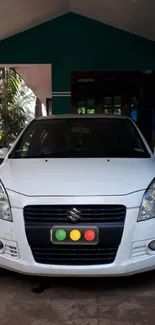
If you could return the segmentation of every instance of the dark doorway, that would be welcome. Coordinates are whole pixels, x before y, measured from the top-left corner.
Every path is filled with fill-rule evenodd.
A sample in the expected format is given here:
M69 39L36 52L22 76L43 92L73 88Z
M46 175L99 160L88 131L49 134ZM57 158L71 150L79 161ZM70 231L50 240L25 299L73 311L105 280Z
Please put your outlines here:
M105 114L126 115L133 119L137 123L149 144L152 145L152 135L154 131L153 120L155 123L154 112L154 97L155 75L155 71L125 71L121 72L113 71L108 72L103 71L99 72L72 72L72 113L89 114L101 113Z

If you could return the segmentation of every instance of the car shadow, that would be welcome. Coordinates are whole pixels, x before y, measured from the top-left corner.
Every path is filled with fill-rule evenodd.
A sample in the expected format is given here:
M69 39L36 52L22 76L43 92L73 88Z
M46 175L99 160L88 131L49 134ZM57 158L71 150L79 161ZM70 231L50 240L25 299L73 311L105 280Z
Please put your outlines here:
M148 272L136 275L125 277L111 277L113 278L105 277L92 278L88 277L87 278L83 277L44 277L30 276L19 274L6 270L2 270L0 275L1 279L4 277L12 278L14 280L19 281L28 286L33 293L40 294L47 290L51 289L57 290L58 288L62 290L67 289L68 291L73 290L83 292L90 292L94 291L99 293L103 291L108 293L113 292L122 291L138 291L139 292L145 290L150 290L155 287L155 271Z

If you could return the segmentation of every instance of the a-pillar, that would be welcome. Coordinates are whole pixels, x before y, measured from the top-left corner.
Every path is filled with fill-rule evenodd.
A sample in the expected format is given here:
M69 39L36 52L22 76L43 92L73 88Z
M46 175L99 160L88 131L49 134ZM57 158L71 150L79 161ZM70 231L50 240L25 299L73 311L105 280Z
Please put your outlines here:
M52 68L52 113L53 115L62 114L70 114L71 112L71 74L68 70L67 67L59 65L59 66L53 65Z

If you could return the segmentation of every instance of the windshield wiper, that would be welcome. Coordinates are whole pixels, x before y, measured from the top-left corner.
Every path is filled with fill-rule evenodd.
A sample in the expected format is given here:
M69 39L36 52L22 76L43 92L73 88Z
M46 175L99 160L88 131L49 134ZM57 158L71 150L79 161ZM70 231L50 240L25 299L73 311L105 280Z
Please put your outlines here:
M62 151L58 152L50 153L47 154L43 153L36 155L28 155L24 157L20 157L20 158L27 159L37 159L41 158L45 159L50 158L74 158L78 157L82 158L89 157L94 157L94 152L90 152L79 150L72 150L68 151Z
M50 153L46 154L44 153L37 155L28 155L22 158L30 159L45 158L43 159L50 158L63 158L72 156L76 154L76 152L70 152L72 151L67 152L62 151L58 152Z

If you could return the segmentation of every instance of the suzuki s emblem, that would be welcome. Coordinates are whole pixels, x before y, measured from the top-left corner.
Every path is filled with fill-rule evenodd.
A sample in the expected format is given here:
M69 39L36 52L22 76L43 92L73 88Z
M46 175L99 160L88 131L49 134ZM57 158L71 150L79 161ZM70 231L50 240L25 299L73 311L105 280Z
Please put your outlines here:
M75 223L81 219L81 212L75 208L71 209L73 210L68 211L67 218L71 221Z

